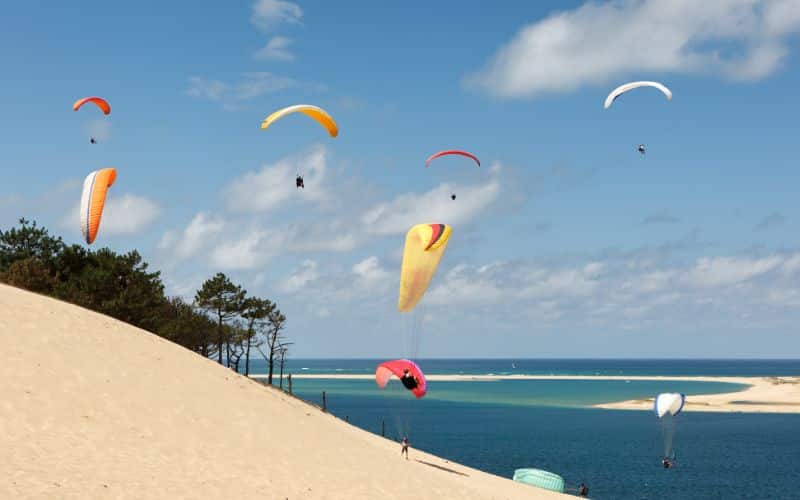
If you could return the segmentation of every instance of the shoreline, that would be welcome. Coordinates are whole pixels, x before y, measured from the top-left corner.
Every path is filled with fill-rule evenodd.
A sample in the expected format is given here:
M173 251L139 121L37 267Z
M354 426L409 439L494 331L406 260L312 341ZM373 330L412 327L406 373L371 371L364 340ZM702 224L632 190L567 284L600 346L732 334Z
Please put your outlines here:
M426 377L429 381L483 381L488 382L506 380L562 380L671 381L716 382L744 385L742 389L730 392L713 394L702 394L687 396L684 411L760 413L800 413L800 376L768 376L746 377L711 376L641 376L591 375L430 375ZM594 408L636 411L651 411L653 398L609 402L588 406ZM293 379L371 380L375 376L370 374L292 374ZM266 375L250 375L254 379L265 379Z

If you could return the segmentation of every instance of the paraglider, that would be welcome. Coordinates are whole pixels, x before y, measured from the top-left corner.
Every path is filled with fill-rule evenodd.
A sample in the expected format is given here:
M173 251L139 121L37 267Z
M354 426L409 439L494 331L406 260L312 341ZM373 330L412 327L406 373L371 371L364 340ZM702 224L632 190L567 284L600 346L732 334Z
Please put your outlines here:
M73 111L77 111L85 104L90 102L94 104L102 111L104 115L109 115L111 110L109 103L104 99L100 97L94 96L78 99L73 105ZM90 137L90 144L97 144L95 137Z
M290 114L300 112L310 117L316 121L326 129L331 137L337 137L338 133L338 127L335 121L326 111L319 107L311 105L300 104L283 108L272 113L261 123L261 129L266 129L276 121Z
M480 167L480 160L474 155L466 151L458 150L445 150L436 153L427 158L426 163L426 169L433 160L439 158L443 156L452 155L458 155L466 157L471 159Z
M116 176L116 169L112 168L107 168L92 172L85 178L83 188L81 199L80 210L81 230L84 238L87 244L92 244L96 238L99 228L105 203L108 188L115 182Z
M454 155L458 155L472 159L480 168L480 160L473 154L466 151L460 150L444 150L434 154L427 158L426 163L425 161L426 168L429 167L430 163L434 160L443 156ZM451 200L455 201L457 196L453 193L451 196Z
M643 155L646 153L646 149L644 144L639 144L638 148L637 149L640 154Z
M408 312L413 310L426 291L444 253L451 233L451 228L444 224L419 224L414 226L407 232L402 262L399 291L398 308L399 312Z
M513 481L522 483L548 490L563 493L565 488L565 481L561 476L544 470L528 468L516 469L513 476Z
M417 364L407 359L399 359L382 363L376 368L375 379L378 387L385 388L392 376L394 376L399 379L406 389L412 392L417 399L421 398L427 393L427 383L424 374Z
M275 111L262 121L260 129L264 130L271 126L273 123L290 114L297 113L302 113L312 118L325 128L331 137L338 137L338 127L335 121L326 111L319 107L312 105L300 104L286 107ZM298 174L296 181L296 188L304 188L304 182L302 176Z
M95 96L86 97L78 100L73 104L73 110L77 111L85 104L90 102L94 104L102 111L104 115L109 115L111 110L109 103L104 99L100 97Z
M654 403L654 411L662 426L662 430L664 438L664 457L662 461L663 468L670 468L674 466L674 454L672 448L675 429L675 417L681 412L685 402L685 395L680 393L663 393L656 396Z
M659 82L647 81L637 81L624 84L614 89L607 97L604 103L604 108L607 109L613 104L618 97L627 92L640 87L653 87L661 91L666 96L668 100L672 100L672 92L665 86Z

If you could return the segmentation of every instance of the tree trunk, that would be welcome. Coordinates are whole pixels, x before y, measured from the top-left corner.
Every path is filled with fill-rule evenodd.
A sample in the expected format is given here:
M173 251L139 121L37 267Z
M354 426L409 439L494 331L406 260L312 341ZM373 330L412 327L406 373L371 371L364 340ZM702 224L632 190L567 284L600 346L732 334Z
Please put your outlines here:
M282 350L281 354L280 369L280 377L279 388L282 389L283 379L284 359L284 353Z
M268 385L272 385L273 376L274 360L274 349L271 348L270 350L268 363L269 367L268 376Z
M222 311L218 309L218 337L217 341L218 353L218 363L222 365L222 346L223 342L222 325Z
M248 335L246 347L245 358L245 376L249 376L249 370L250 354L252 335L252 326L248 331Z

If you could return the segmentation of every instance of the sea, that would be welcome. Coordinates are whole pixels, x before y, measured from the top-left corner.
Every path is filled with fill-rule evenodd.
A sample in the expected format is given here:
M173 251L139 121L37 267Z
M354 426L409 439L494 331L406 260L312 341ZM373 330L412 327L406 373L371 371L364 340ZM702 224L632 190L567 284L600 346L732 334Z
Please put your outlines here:
M662 424L653 412L595 409L594 404L632 399L650 398L661 392L682 392L687 395L729 392L742 386L724 383L687 381L575 380L428 381L428 394L418 401L396 381L380 390L372 380L306 379L293 378L293 394L320 406L324 390L327 411L365 430L398 441L406 435L414 448L496 475L511 478L516 468L538 468L561 475L572 490L583 481L589 488L589 497L600 499L739 499L800 499L800 414L763 414L684 412L675 417L674 447L676 467L666 470L661 465L665 445ZM416 359L426 374L502 375L517 374L543 375L688 376L779 376L800 375L800 360L726 360L462 359ZM372 374L382 359L286 359L284 374ZM263 361L251 364L251 373L264 373Z

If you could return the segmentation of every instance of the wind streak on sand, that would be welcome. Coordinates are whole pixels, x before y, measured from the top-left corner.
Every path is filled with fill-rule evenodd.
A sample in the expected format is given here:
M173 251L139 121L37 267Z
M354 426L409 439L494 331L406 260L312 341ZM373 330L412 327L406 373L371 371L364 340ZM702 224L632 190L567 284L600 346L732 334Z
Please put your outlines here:
M735 412L762 413L800 413L800 376L786 377L724 377L690 376L598 376L548 375L426 375L427 381L488 381L511 380L573 380L670 381L719 382L746 385L744 390L729 393L687 396L684 411ZM594 406L599 408L652 411L653 398L643 399L604 403ZM374 379L374 375L346 374L293 374L294 379L332 379L349 380ZM264 378L256 374L253 378Z

